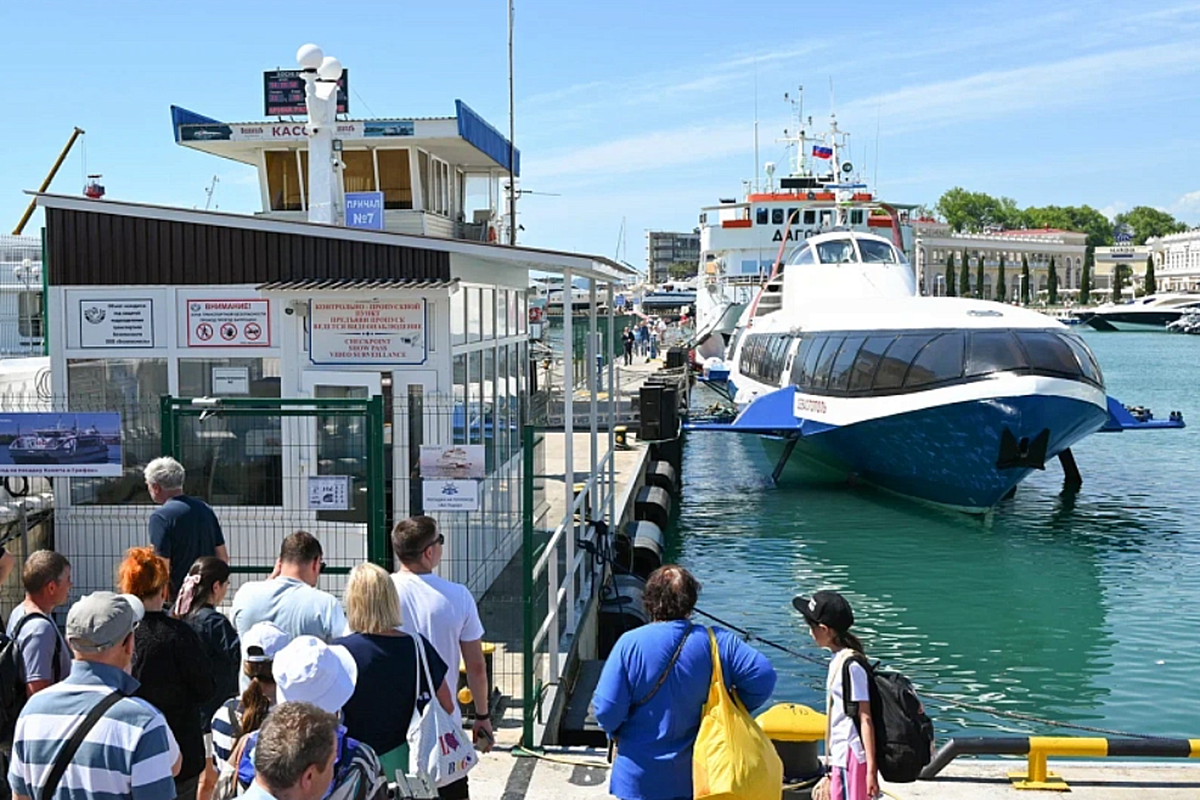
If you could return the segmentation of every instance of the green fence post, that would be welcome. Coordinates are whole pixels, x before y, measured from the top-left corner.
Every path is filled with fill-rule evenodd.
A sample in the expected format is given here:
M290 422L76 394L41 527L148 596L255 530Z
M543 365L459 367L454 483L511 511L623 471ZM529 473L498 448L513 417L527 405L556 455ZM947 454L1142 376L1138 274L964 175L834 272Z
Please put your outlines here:
M160 416L161 446L162 454L178 459L175 417L173 413L172 396L163 394L160 398Z
M535 634L534 593L533 569L534 565L534 537L533 533L534 513L534 427L526 424L522 429L523 437L523 478L522 495L523 545L522 549L523 605L524 620L523 633L523 746L528 748L534 746L534 715L536 711L533 638Z
M386 529L386 475L384 433L384 405L382 396L376 395L370 398L367 405L368 466L368 500L369 504L368 560L388 569L388 533Z

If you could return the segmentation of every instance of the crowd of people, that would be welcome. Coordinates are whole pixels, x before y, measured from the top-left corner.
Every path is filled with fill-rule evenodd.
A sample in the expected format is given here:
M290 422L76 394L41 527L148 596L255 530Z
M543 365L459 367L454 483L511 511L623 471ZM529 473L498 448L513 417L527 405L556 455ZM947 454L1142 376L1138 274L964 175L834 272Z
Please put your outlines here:
M11 611L6 633L19 660L25 700L10 729L1 731L11 793L18 800L65 800L87 796L129 797L138 800L217 800L237 796L286 800L384 800L390 779L409 771L409 724L434 702L461 725L462 714L452 695L462 661L473 701L472 740L481 753L493 742L480 616L469 590L435 575L446 542L432 517L414 517L397 523L390 538L400 568L392 575L376 564L360 563L350 572L342 601L316 587L325 561L322 546L312 534L300 530L285 537L272 575L244 583L234 592L228 615L221 610L230 591L229 555L218 518L206 504L183 493L185 469L171 458L159 458L145 468L146 484L158 506L150 520L147 546L129 548L117 569L116 591L98 591L82 597L66 611L65 636L53 622L53 611L67 603L73 585L67 556L47 549L29 555L21 573L26 599ZM469 798L467 775L438 787L438 798Z
M634 327L625 327L621 337L624 351L624 365L632 365L634 355L642 357L649 361L657 358L664 337L667 329L666 323L659 317L645 317Z

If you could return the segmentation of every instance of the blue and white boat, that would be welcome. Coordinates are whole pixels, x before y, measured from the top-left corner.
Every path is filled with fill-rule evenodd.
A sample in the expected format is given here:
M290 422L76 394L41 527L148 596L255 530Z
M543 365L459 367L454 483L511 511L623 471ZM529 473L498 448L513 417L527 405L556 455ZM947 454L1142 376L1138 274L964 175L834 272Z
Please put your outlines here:
M773 475L777 479L793 452L848 477L909 497L973 513L985 512L1009 494L1030 473L1059 456L1069 481L1079 482L1070 447L1093 432L1139 427L1182 427L1182 418L1140 424L1106 394L1101 370L1085 342L1057 320L1022 308L983 300L918 297L914 273L903 253L887 238L848 229L814 236L793 252L745 314L728 350L730 393L739 414L731 424L693 424L689 428L757 434L783 447Z

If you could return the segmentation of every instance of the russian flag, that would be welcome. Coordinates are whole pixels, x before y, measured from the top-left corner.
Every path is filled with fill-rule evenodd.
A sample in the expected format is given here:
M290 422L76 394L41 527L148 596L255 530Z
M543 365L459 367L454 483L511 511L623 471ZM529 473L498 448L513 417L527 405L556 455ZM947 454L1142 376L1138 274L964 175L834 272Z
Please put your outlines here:
M831 159L833 154L832 148L821 146L813 146L812 151L812 155L817 158L824 159Z

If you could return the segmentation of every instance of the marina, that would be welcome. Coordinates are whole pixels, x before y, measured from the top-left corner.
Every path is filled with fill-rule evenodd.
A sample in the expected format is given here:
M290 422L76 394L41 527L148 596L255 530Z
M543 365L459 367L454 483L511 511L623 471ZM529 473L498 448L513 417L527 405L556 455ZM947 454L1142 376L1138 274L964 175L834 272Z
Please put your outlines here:
M283 32L253 45L224 36L215 19L188 22L212 51L197 70L174 8L145 15L134 57L147 86L106 110L84 97L61 152L42 97L68 92L55 69L24 77L38 131L8 142L20 167L0 187L0 208L19 220L0 255L0 564L0 613L31 601L31 553L51 548L70 560L44 613L58 630L147 543L146 564L173 556L163 508L173 488L212 512L211 588L170 575L142 607L236 623L250 583L297 580L324 592L322 640L344 610L347 636L393 636L454 612L426 635L429 673L388 665L413 718L364 768L398 800L469 796L492 799L699 796L740 769L756 800L808 800L827 774L855 800L882 790L893 800L999 797L1046 789L1089 798L1198 796L1200 752L1200 503L1196 390L1200 379L1200 194L1178 165L1146 155L1153 181L1096 181L1072 98L1124 85L1091 62L1044 67L1082 85L1052 113L1021 116L1060 90L1004 50L1022 40L997 19L965 37L999 42L996 72L1022 99L976 87L987 76L965 61L905 88L933 60L925 25L910 54L864 48L853 75L823 39L751 32L713 7L685 22L650 9L537 8L506 1L467 22L438 9L404 11L404 65L396 64L398 12L347 6L336 19L296 15L341 54ZM335 761L377 732L345 711ZM1176 48L1159 26L1131 16L1121 34ZM190 706L179 746L207 774ZM1200 73L1171 61L1144 70L1189 87ZM361 593L369 575L388 614L364 621ZM372 656L337 687L361 702ZM1189 153L1187 141L1150 131L1154 152ZM419 593L402 571L424 575L431 617L409 605ZM1069 48L1088 49L1090 23L1073 20ZM507 12L507 69L499 61L497 8ZM301 532L301 571L279 543ZM1196 9L1166 9L1163 19L1200 22ZM190 798L189 775L159 776ZM631 231L645 232L645 258L627 246ZM168 39L181 57L162 81ZM993 105L1013 115L997 139ZM240 732L247 699L226 710ZM546 38L525 51L522 24ZM701 646L702 625L725 629ZM237 778L236 758L213 766Z

